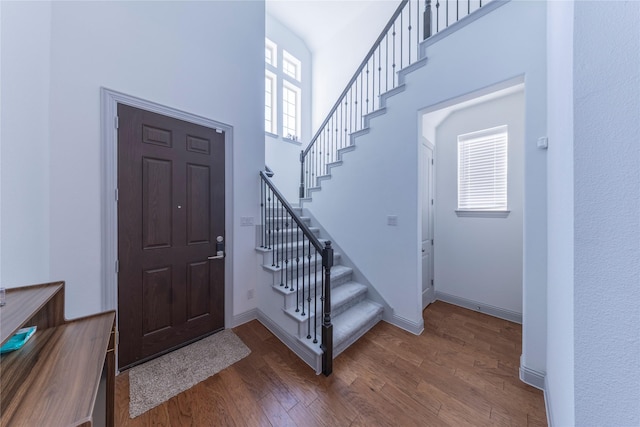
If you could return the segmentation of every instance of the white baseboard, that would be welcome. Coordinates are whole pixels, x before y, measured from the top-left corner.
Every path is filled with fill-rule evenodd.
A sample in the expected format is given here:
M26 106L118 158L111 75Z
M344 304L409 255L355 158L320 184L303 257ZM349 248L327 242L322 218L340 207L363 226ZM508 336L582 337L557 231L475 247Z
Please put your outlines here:
M253 320L257 319L257 309L255 308L240 314L233 316L231 320L231 326L227 328L232 328L236 327Z
M545 373L540 372L529 368L522 363L523 358L521 354L520 361L519 376L521 381L525 383L541 390L544 392L546 380L545 379Z
M489 305L442 292L436 291L435 296L437 300L439 300L466 308L471 310L480 312L516 323L522 324L522 314L512 311Z
M424 323L423 319L420 319L420 322L415 322L394 314L390 316L383 315L383 320L393 325L416 335L420 335L424 330Z

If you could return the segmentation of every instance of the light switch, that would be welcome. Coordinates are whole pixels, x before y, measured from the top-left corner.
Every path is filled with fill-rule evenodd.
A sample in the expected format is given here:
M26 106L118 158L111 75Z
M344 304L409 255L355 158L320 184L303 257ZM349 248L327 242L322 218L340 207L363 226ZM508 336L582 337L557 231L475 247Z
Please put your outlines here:
M253 226L254 224L254 217L246 216L244 216L240 218L240 225L243 226Z
M548 147L548 137L539 137L537 141L537 148L542 149L547 149Z
M391 215L387 216L387 224L390 226L397 226L398 224L398 217L395 215Z

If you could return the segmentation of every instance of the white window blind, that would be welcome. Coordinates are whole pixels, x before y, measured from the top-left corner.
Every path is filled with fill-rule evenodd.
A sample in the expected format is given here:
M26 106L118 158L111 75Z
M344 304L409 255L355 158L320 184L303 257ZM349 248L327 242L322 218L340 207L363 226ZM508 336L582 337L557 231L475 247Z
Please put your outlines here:
M493 211L507 211L507 164L508 130L506 125L458 136L458 210Z

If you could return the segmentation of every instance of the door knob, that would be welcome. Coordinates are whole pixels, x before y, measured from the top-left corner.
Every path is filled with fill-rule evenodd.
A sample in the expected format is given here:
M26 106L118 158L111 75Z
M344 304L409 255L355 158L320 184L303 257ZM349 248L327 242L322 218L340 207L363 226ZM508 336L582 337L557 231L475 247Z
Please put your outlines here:
M221 259L225 257L224 248L224 242L223 244L224 238L221 236L217 236L216 241L217 241L216 246L216 255L214 256L210 256L209 255L208 260Z

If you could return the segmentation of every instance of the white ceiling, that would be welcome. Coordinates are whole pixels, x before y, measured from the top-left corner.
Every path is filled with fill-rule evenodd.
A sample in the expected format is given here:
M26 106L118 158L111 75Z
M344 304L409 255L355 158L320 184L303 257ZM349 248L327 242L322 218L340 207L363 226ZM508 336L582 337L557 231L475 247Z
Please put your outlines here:
M395 7L401 2L398 0L266 0L266 12L303 39L307 46L312 52L316 52L334 37L338 33L355 20L365 14L371 17L371 25L381 30L391 16Z

